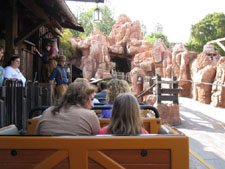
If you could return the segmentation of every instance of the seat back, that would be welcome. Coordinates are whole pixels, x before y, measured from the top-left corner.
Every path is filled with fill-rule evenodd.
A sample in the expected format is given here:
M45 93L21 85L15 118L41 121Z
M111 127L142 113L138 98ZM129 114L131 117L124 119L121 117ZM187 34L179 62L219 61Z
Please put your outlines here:
M30 135L36 134L36 130L40 119L42 115L40 115L31 119L28 119L27 122L27 134Z
M17 127L13 124L5 127L0 128L0 135L19 135L19 132Z
M161 118L143 118L143 128L145 128L149 133L154 134L158 134L160 129L160 127L162 123L162 122ZM110 123L110 119L106 118L99 118L100 126L102 127L106 126Z

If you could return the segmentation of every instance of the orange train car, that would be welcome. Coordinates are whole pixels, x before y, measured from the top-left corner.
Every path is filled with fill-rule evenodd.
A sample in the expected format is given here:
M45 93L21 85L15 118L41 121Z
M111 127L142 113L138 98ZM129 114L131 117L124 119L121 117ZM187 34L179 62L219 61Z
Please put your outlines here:
M147 134L149 135L129 136L98 135L96 136L0 136L0 168L9 169L21 168L26 169L103 169L145 169L149 168L162 169L189 169L189 142L188 137L182 134Z

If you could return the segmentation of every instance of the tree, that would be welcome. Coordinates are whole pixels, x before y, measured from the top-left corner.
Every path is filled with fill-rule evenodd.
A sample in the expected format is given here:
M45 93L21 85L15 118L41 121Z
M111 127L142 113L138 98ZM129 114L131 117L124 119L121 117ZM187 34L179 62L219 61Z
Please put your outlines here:
M102 20L99 22L94 22L94 28L95 28L99 30L105 35L109 35L112 29L112 27L115 23L115 21L112 17L112 13L108 7L106 6L104 6L100 8L100 10L102 13Z
M186 46L188 50L196 51L197 52L201 52L203 48L204 45L209 41L225 37L225 28L224 30L225 24L225 14L223 13L212 13L214 14L209 14L199 22L196 24L192 26L191 32L191 36L189 40L185 46ZM222 52L219 48L219 52L221 53Z
M146 41L152 43L153 44L157 39L161 39L164 43L166 46L167 47L169 48L170 47L170 43L168 41L166 36L161 32L152 32L151 34L146 36L145 39Z
M65 29L63 32L62 36L60 38L60 46L59 50L61 54L65 55L66 57L70 57L73 55L73 51L72 48L71 43L70 41L73 36L73 35L70 29Z
M102 20L99 22L94 22L93 19L94 9L96 8L92 8L88 10L87 11L80 14L79 19L79 24L84 27L85 32L81 33L73 30L72 32L75 37L81 37L85 38L86 37L95 29L100 30L103 34L108 35L111 31L113 24L114 26L115 21L112 16L112 12L111 11L107 6L102 6L104 7L100 7L100 11L102 12Z

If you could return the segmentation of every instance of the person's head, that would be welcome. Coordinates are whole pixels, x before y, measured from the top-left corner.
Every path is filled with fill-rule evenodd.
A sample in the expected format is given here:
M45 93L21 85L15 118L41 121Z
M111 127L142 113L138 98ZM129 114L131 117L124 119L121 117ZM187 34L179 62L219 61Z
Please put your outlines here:
M119 94L116 98L113 105L111 121L108 127L108 129L107 133L110 134L128 135L132 135L141 134L142 124L142 122L140 114L140 110L138 101L135 96L129 93L121 93L123 94Z
M19 68L20 64L20 57L18 56L14 56L10 58L10 66L12 66L14 68Z
M62 66L63 68L65 66L66 60L66 56L62 55L60 55L57 59L58 64Z
M100 92L102 90L103 90L107 89L107 85L106 81L102 81L98 84Z
M112 104L117 96L121 93L125 93L130 92L130 87L128 83L126 82L128 81L117 79L111 79L107 84L107 99L108 103L111 103Z
M46 46L46 51L51 51L52 47L52 44L51 43L47 43Z
M64 106L75 105L79 105L87 109L91 109L91 108L93 105L93 99L96 92L96 88L92 85L89 83L87 79L79 78L69 85L67 90L63 96L60 102L58 107L55 110L55 112L59 111L60 108Z
M1 45L0 47L0 61L1 61L4 55L4 49Z

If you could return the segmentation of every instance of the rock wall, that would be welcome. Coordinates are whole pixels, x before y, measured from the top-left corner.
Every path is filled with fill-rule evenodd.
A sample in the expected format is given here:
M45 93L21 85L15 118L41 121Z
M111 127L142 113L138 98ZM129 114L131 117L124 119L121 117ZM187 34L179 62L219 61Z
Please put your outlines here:
M211 103L216 106L225 107L224 98L224 87L220 85L224 85L224 59L220 59L220 57L214 49L212 45L205 45L202 52L198 54L194 52L188 51L182 43L178 43L171 49L167 48L160 39L153 44L144 41L140 23L139 21L132 21L127 15L120 15L114 25L113 25L111 33L107 36L96 30L86 39L80 39L78 38L72 39L72 45L76 50L80 50L82 54L81 59L77 59L80 64L76 64L79 68L83 70L83 76L88 79L94 78L104 78L111 77L112 71L112 58L115 57L128 58L131 63L131 68L130 75L134 94L138 94L140 89L140 85L136 78L140 77L144 80L146 76L150 78L158 74L162 77L171 78L175 75L179 82L180 91L179 96L191 97L203 103L209 104ZM145 89L147 85L143 85Z
M217 107L224 107L225 109L225 57L221 57L217 64L216 76L213 83L212 89L212 93L211 97L212 103L211 101L212 105L213 105Z

